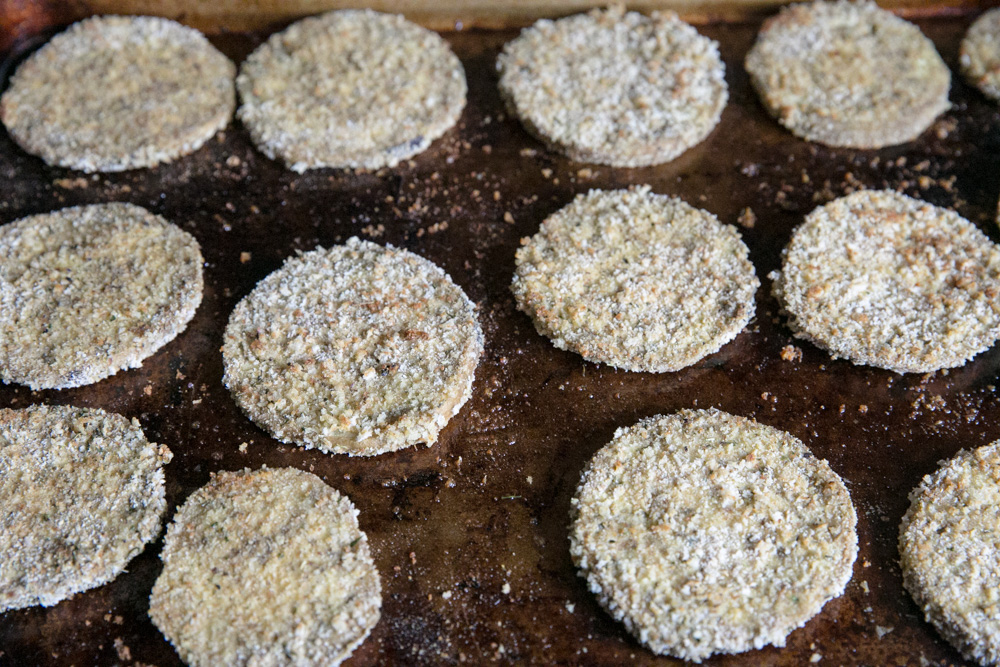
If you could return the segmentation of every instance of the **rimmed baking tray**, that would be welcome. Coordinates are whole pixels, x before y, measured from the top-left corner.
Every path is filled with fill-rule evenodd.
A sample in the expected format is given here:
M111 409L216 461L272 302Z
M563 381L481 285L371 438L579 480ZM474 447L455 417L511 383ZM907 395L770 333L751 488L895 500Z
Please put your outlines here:
M515 31L462 31L445 34L466 66L470 100L458 127L408 164L371 174L324 170L297 175L257 153L238 121L194 155L157 168L97 176L43 166L0 133L0 223L67 205L111 201L131 201L173 220L198 238L207 261L205 300L187 331L138 368L76 390L32 392L21 386L0 386L0 407L19 407L38 402L97 406L138 418L150 439L167 444L176 454L166 473L171 511L216 470L290 465L314 472L353 498L370 538L384 588L383 618L348 664L677 664L644 649L598 607L571 565L566 538L569 501L584 463L622 424L685 407L715 407L789 430L846 479L858 511L861 550L848 591L788 640L788 646L711 659L715 665L956 665L965 663L933 630L901 587L895 536L910 491L944 456L1000 438L1000 401L995 394L1000 350L989 350L961 369L920 377L855 366L795 340L779 317L768 279L792 230L813 207L859 187L889 187L958 210L997 240L995 217L1000 183L1000 112L955 76L949 110L915 143L877 151L834 150L796 140L767 116L754 97L741 62L759 27L756 20L707 24L699 29L720 42L732 98L719 126L706 141L670 164L640 170L572 163L546 150L505 113L496 89L495 55ZM366 459L324 455L277 443L243 417L221 384L220 336L236 301L293 252L340 242L353 235L409 248L443 266L478 304L487 342L471 399L434 446ZM683 198L740 227L762 282L752 325L720 352L681 372L658 375L621 372L557 350L515 308L508 288L518 241L579 192L641 183ZM0 665L181 664L147 617L147 597L159 570L159 542L152 545L116 581L50 608L25 609L0 616ZM10 63L74 12L97 6L23 2L0 4ZM939 4L940 15L918 21L956 72L957 45L972 16ZM267 34L217 30L212 39L238 63ZM788 344L801 348L801 359L781 357Z

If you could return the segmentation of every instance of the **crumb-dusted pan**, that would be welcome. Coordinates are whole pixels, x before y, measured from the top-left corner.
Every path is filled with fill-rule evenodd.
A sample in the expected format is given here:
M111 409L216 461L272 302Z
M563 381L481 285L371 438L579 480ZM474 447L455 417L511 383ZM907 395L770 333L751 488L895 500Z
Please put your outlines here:
M206 259L204 299L188 329L141 365L85 388L33 392L21 385L0 385L0 408L43 403L98 407L138 418L149 440L167 445L175 455L166 469L168 516L216 470L292 466L315 473L355 502L381 577L384 598L382 620L347 664L562 664L566 665L681 664L649 653L601 609L570 562L568 537L569 505L585 463L622 425L684 408L717 408L792 432L845 479L857 509L860 552L845 593L789 638L787 646L709 659L709 665L966 665L935 632L903 589L895 545L908 494L944 457L1000 439L1000 399L996 394L1000 349L990 349L960 369L927 375L901 375L840 360L791 336L767 280L794 228L813 207L862 187L891 188L958 211L998 241L996 215L1000 181L1000 110L958 76L958 42L977 11L954 13L947 3L919 23L952 69L951 109L914 143L878 150L831 149L796 139L766 115L741 65L760 21L703 24L698 30L720 42L731 97L720 124L705 141L666 165L632 170L576 163L547 150L506 113L496 87L495 57L516 30L446 32L469 77L469 102L457 126L424 153L395 168L361 173L324 169L297 174L258 153L238 120L194 154L154 168L93 176L46 166L0 133L0 224L64 206L113 201L135 202L195 235ZM486 345L469 401L442 432L438 444L369 458L328 455L278 443L244 417L222 384L222 334L233 306L291 254L345 241L352 236L404 247L442 266L478 306ZM515 307L509 287L521 238L535 233L543 219L588 189L624 187L648 183L654 192L675 195L739 227L761 281L754 320L735 340L691 367L664 375L619 371L554 348ZM0 617L0 665L180 665L179 657L147 618L148 596L160 569L161 538L131 562L125 575L55 606L9 612ZM63 22L105 3L0 3L7 70ZM212 41L238 63L266 37L261 32L213 31ZM241 24L278 27L291 17ZM203 14L194 23L214 27Z

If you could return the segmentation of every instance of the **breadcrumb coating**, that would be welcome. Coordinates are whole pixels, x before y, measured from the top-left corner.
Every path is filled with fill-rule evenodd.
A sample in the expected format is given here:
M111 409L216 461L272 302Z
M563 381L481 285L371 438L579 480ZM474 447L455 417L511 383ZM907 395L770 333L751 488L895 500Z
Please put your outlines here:
M74 207L28 217L0 227L0 380L25 384L34 389L78 387L96 382L124 369L140 367L142 361L183 332L201 302L203 289L202 256L197 241L185 231L140 207L125 202Z
M159 535L166 506L163 467L173 457L168 447L147 441L137 421L92 408L36 405L22 410L0 409L0 612L35 605L51 606L79 592L107 583L122 573L130 560Z
M844 593L857 553L856 514L846 487L825 461L817 460L800 441L785 432L713 409L689 410L643 420L631 427L618 429L612 441L589 461L571 505L570 553L603 607L654 652L697 662L716 653L737 653L767 645L784 646L787 635L816 615L827 601Z
M520 309L532 317L538 332L550 338L556 347L577 352L586 359L633 371L665 372L679 370L720 349L743 329L755 313L754 296L759 283L748 257L748 250L734 227L720 223L716 217L677 198L652 193L647 185L627 190L608 191L590 190L545 220L537 234L522 241L522 247L517 251L512 289Z
M892 191L864 191L848 195L815 209L795 231L783 254L782 270L771 274L774 292L789 316L789 324L796 336L810 341L839 357L901 373L924 372L960 366L993 344L1000 334L1000 249L972 224L954 212Z
M541 20L505 46L497 61L500 91L509 110L519 117L529 132L574 160L624 167L637 167L667 162L703 140L718 123L729 96L717 42L705 37L671 13L655 13L649 17L617 7L553 20Z
M942 461L937 471L925 477L909 496L911 504L900 525L899 550L904 585L924 612L926 619L968 659L983 665L1000 665L1000 589L996 586L1000 578L1000 441L972 450L963 450L950 460Z
M462 65L442 37L398 16L366 10L341 10L307 18L272 36L246 59L236 80L242 103L237 113L260 150L270 158L282 160L297 173L316 167L369 168L391 167L421 152L455 124L465 106L467 86Z
M473 304L440 268L414 253L353 238L344 245L312 251L287 260L284 266L264 279L233 311L226 329L223 350L225 369L224 382L245 413L279 440L327 452L369 456L421 443L434 444L441 429L470 397L475 369L483 349L483 337Z
M900 144L915 139L949 108L950 72L933 45L916 26L878 7L875 2L843 0L833 2L819 1L789 5L764 24L744 63L765 108L783 125L798 137L832 146L875 148Z
M339 665L363 642L380 618L381 586L365 534L359 528L354 504L312 474L290 468L264 470L218 473L181 505L168 529L161 556L164 566L150 597L149 617L176 649L184 661L194 667L251 665L258 667L285 665Z
M994 8L982 14L970 27L960 46L960 62L963 74L969 82L979 88L986 96L995 101L1000 101L1000 8Z
M0 98L0 119L18 144L26 151L39 156L48 164L91 172L114 172L160 164L195 151L227 124L235 109L234 64L212 46L201 33L170 20L153 17L98 16L75 23L32 55L17 69L6 92Z

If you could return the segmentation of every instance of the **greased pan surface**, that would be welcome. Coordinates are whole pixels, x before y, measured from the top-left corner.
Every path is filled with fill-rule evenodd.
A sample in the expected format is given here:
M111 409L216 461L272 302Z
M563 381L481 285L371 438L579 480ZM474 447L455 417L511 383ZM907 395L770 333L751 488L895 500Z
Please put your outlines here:
M957 665L966 663L930 627L902 588L895 541L909 491L946 456L1000 438L1000 399L995 395L1000 355L996 348L948 374L902 376L833 359L812 345L795 341L781 319L767 279L793 229L812 208L857 187L890 187L956 209L997 240L995 214L1000 182L1000 112L955 74L951 97L954 107L914 144L876 151L833 150L797 140L768 117L754 96L741 63L759 25L750 23L699 28L720 42L732 98L717 129L701 144L665 166L630 170L572 163L546 150L505 113L495 86L494 56L514 32L446 34L466 68L471 92L459 126L409 164L372 174L321 170L298 175L259 155L238 122L193 155L153 169L97 176L46 167L0 134L0 223L64 206L107 201L132 201L168 218L199 239L206 261L204 302L186 331L138 368L78 390L33 392L22 386L0 386L0 407L19 407L38 402L99 407L138 418L150 440L168 445L176 456L166 468L169 514L214 471L288 465L311 471L353 499L383 581L383 619L347 664L680 664L647 652L601 610L570 562L567 537L568 506L585 462L624 424L687 407L714 407L792 432L845 479L858 511L860 552L847 592L788 640L788 646L710 659L710 665ZM365 459L326 455L276 443L242 415L222 385L222 330L235 303L294 252L342 242L353 235L405 247L441 265L478 305L487 344L470 401L442 432L438 445ZM656 192L677 195L740 227L761 280L755 321L723 350L680 372L657 375L616 371L554 348L515 307L509 288L519 238L533 234L545 217L591 187L615 188L645 182ZM52 607L9 612L0 619L0 665L179 665L179 658L147 618L148 594L159 571L160 540L141 553L118 580ZM972 16L921 22L955 73L958 43ZM235 34L214 41L240 61L265 35Z

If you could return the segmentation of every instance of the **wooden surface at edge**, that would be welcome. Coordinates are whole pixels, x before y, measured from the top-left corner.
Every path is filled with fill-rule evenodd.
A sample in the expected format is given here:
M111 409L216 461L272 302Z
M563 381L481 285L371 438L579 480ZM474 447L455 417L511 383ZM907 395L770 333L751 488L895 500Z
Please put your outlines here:
M23 32L17 28L20 20L33 20L44 15L50 26L55 18L61 24L91 15L112 13L158 15L175 19L206 32L260 30L286 23L306 15L337 9L365 7L387 12L402 13L410 19L435 30L458 30L471 28L500 29L523 27L540 18L562 16L610 4L605 0L215 0L0 0L0 20L3 32ZM634 0L626 3L627 8L645 12L664 10L676 11L686 20L696 23L758 19L789 0ZM920 16L970 12L997 4L994 0L880 0L879 4L906 16Z
M0 52L15 48L27 38L51 27L65 25L95 14L156 15L174 19L209 34L231 32L272 31L302 17L330 10L365 7L384 12L402 13L409 19L434 30L449 31L477 28L495 30L524 27L541 18L554 18L612 4L610 0L0 0ZM697 24L759 20L790 0L631 0L624 4L630 9L648 13L654 11L675 11L686 21ZM998 4L998 0L878 0L880 5L907 18L975 13Z

